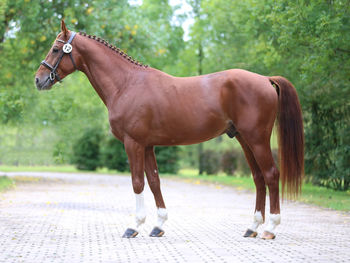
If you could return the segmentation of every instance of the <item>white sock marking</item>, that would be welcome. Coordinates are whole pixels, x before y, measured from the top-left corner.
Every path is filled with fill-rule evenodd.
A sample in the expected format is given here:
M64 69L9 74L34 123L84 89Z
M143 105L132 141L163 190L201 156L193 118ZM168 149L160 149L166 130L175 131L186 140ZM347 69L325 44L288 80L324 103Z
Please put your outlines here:
M162 228L162 227L165 222L168 218L168 214L166 208L158 208L157 214L158 214L157 222L156 227L160 228L161 230Z
M268 224L265 229L265 231L267 231L273 234L275 234L275 227L276 229L277 225L279 225L281 221L281 217L280 214L270 214L269 216L269 220Z
M254 219L253 223L249 229L253 231L256 231L259 226L263 223L263 219L262 214L260 211L256 211L254 215Z
M144 202L144 197L143 192L139 194L135 194L136 202L136 217L135 215L136 223L136 229L138 229L140 225L141 225L145 222L146 216L146 214Z

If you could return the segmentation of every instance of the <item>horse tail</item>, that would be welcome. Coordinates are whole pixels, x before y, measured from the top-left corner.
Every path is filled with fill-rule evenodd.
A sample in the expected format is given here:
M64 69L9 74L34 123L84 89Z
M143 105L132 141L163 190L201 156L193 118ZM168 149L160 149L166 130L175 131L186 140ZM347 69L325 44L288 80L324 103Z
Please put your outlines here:
M269 77L270 83L277 85L277 92L279 96L278 113L277 119L278 141L279 147L278 156L280 171L280 175L282 183L282 198L284 195L285 186L287 186L287 195L290 197L295 197L301 192L301 188L304 171L304 138L302 114L301 106L298 97L296 90L290 81L283 77L278 76Z

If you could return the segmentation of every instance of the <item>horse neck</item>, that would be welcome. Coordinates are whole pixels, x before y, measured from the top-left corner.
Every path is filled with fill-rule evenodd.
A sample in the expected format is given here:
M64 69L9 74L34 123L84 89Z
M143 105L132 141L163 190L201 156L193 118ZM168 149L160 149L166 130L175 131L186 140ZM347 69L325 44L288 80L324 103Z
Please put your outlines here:
M92 39L87 38L83 36L79 36L79 41L77 47L81 60L78 67L88 78L90 82L106 106L110 105L116 98L127 86L128 80L135 70L134 66L112 50L100 43Z

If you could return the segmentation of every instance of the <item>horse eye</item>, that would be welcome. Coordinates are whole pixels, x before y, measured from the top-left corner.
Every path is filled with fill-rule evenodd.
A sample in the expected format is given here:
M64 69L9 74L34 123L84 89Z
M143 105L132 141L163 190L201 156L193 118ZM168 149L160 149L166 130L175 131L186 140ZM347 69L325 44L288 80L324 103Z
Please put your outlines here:
M57 48L53 48L53 52L56 53L60 50Z

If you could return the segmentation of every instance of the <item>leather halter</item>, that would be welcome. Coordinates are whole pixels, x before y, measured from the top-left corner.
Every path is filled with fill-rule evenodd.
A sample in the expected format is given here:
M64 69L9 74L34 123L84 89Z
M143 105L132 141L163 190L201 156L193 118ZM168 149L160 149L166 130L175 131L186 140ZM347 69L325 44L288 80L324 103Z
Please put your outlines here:
M76 71L77 69L77 68L71 53L72 49L71 43L76 35L76 32L72 31L71 30L71 35L68 41L66 42L60 39L56 39L56 41L58 41L64 43L61 53L55 65L53 66L44 60L41 63L41 65L45 66L47 68L51 71L48 79L49 79L52 84L55 80L56 79L60 82L61 82L61 78L59 76L58 72L56 71L62 59L65 54L69 54L69 56Z

